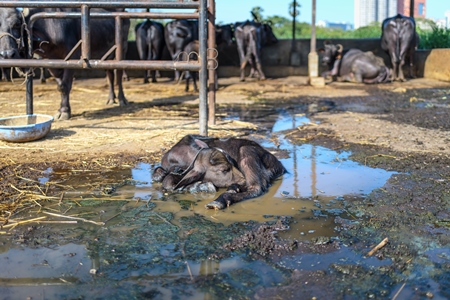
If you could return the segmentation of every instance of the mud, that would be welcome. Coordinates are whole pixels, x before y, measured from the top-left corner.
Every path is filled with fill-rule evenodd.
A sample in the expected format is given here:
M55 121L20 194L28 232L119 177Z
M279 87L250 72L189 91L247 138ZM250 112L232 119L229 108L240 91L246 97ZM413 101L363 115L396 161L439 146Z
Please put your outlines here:
M233 136L251 138L267 146L281 159L290 158L294 153L285 147L285 140L297 147L309 145L349 154L347 159L371 168L379 168L393 173L384 185L366 193L344 196L329 207L319 193L294 197L293 201L316 201L323 206L305 209L312 213L305 222L319 222L327 218L332 234L301 236L294 228L302 220L287 214L273 215L271 206L267 203L267 220L227 222L218 222L212 213L198 212L202 200L185 196L155 193L145 199L125 197L116 191L141 184L131 181L129 171L139 163L155 166L164 152L187 133L198 133L198 98L196 94L185 94L184 87L162 78L158 84L143 85L138 78L125 83L125 93L131 103L128 107L106 107L107 85L103 79L75 81L71 98L73 119L54 123L50 132L43 140L20 144L0 142L0 220L4 226L0 231L0 255L11 273L0 275L0 289L7 298L32 297L61 298L94 297L173 298L194 299L199 297L245 299L298 299L315 297L319 299L448 299L450 287L449 209L450 191L450 84L426 79L380 85L363 85L347 83L332 83L323 88L311 88L301 76L259 81L250 80L242 84L237 78L221 79L217 99L217 123L208 129L211 136ZM25 94L23 86L0 83L0 117L25 114ZM35 83L35 113L54 115L57 109L59 96L53 83L43 85ZM8 227L16 222L44 216L43 211L104 223L100 225L79 220L72 224L34 222ZM15 249L22 249L36 259L15 264ZM369 257L368 252L386 237L389 243ZM164 207L175 205L186 214L172 212ZM230 214L242 213L245 206L231 208ZM47 259L44 249L60 250ZM58 273L36 275L49 267ZM46 215L51 222L63 219ZM285 123L276 121L290 115Z

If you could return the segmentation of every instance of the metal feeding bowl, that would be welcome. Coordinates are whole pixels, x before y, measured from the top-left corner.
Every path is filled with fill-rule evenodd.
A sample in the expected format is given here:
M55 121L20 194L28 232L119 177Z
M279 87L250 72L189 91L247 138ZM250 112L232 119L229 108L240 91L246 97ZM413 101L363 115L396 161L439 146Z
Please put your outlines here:
M39 114L31 114L33 115L11 116L13 117L0 118L0 139L5 141L12 142L25 142L37 140L42 138L47 135L51 128L51 124L54 119L52 116Z

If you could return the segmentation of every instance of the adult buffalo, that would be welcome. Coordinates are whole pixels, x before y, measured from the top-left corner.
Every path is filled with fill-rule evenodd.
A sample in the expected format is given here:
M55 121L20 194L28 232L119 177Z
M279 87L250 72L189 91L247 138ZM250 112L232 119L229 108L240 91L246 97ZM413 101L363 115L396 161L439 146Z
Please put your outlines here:
M206 208L217 209L222 209L234 203L259 196L266 193L272 181L287 172L282 164L276 157L254 141L236 138L221 139L194 135L188 135L183 138L164 155L161 161L161 166L154 170L152 179L157 182L162 182L164 188L170 190L184 189L196 184L207 185L213 185L217 187L224 187L229 188L215 200L207 204Z
M162 57L163 49L165 44L164 31L164 27L161 23L149 20L145 20L147 21L140 23L135 26L136 40L136 45L140 59L143 60L160 60ZM149 73L146 69L144 72L144 83L149 83L148 79ZM152 82L156 82L156 71L152 70L151 73Z
M34 23L33 30L33 35L31 39L33 43L33 48L40 57L51 59L64 59L71 51L81 38L81 21L79 18L75 19L59 19L47 18L38 20ZM1 41L0 52L3 57L10 58L17 58L24 57L24 49L23 45L26 38L23 29L25 25L19 11L9 8L0 8L0 22L2 25L2 40L8 39L8 42ZM92 18L90 22L91 50L91 57L94 59L100 59L115 43L115 20L111 18L100 19ZM57 82L61 95L61 105L54 119L69 119L71 116L71 110L69 97L73 81L74 69L49 69L50 72ZM31 16L37 13L72 12L79 11L79 9L41 8L24 9L25 23L28 24ZM110 89L107 103L115 103L116 96L114 90L114 70L107 70ZM128 102L124 95L122 84L122 70L117 70L118 88L118 99L120 105L126 105ZM128 19L122 20L123 52L124 59L127 48L127 38L130 23ZM72 55L72 57L80 57L80 51L78 48ZM101 9L91 9L91 12L108 12L107 10Z
M409 73L410 77L413 77L413 63L414 55L419 43L419 37L416 31L414 18L401 15L400 13L395 16L384 20L382 24L382 28L381 45L382 49L386 51L390 57L393 69L392 73L393 79L403 81L405 80L402 67L408 59L409 63Z
M381 83L389 81L390 70L385 65L383 59L374 55L371 51L365 52L358 49L352 49L344 50L342 45L338 44L333 44L328 41L324 42L324 48L320 48L319 52L323 54L322 61L323 65L329 66L329 70L321 74L324 77L332 76L333 80L339 79L341 81L350 81L362 83Z
M216 44L218 45L222 45L222 44L230 46L233 42L234 29L234 25L230 24L225 24L223 25L216 25L215 28L215 32Z
M175 20L167 23L164 29L164 33L166 45L173 60L179 60L179 54L183 51L187 44L194 40L198 40L198 21L192 20ZM175 73L175 80L178 81L181 73L177 70Z
M187 57L186 61L187 60L191 61L194 60L198 60L199 46L199 42L198 40L194 40L187 44L184 49L184 52ZM193 86L194 92L198 92L197 81L198 76L198 72L185 71L185 76L186 82L185 87L185 91L188 92L189 90L189 83L191 79L193 82Z
M240 60L240 80L245 81L245 67L248 61L251 67L251 69L249 77L253 77L257 73L260 80L265 80L266 78L262 69L261 58L261 48L266 45L277 43L278 41L274 34L270 25L252 21L245 21L247 22L235 23L235 37Z

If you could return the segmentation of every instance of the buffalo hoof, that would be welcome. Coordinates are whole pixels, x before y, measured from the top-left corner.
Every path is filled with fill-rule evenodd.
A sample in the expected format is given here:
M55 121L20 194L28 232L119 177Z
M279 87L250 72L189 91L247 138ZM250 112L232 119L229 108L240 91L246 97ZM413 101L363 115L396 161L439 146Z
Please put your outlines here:
M166 172L162 167L157 167L154 171L152 175L152 180L156 182L162 182L164 178L167 174L167 170Z
M106 105L112 105L118 103L114 100L116 99L108 99L106 103Z
M129 102L128 101L125 97L121 97L123 98L119 98L119 106L127 106Z
M54 119L57 120L69 120L71 116L70 112L59 112L59 111L54 115Z
M207 209L211 209L220 210L225 208L225 204L221 203L221 202L214 200L216 201L213 201L205 205L205 206Z

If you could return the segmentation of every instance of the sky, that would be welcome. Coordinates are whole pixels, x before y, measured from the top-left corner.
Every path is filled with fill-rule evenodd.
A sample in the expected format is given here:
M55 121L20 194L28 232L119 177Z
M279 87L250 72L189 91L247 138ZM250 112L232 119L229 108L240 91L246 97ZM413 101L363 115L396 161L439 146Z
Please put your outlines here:
M250 12L253 7L258 6L262 7L264 10L262 14L265 17L276 15L283 16L287 18L291 18L288 12L289 4L294 0L216 0L216 23L233 23L239 21L244 21L251 18ZM316 0L316 21L341 22L353 24L354 4L354 0ZM443 19L446 11L450 11L450 0L427 0L426 5L426 17L430 19ZM298 0L301 6L300 11L300 16L297 17L297 21L311 23L311 16L312 0Z

